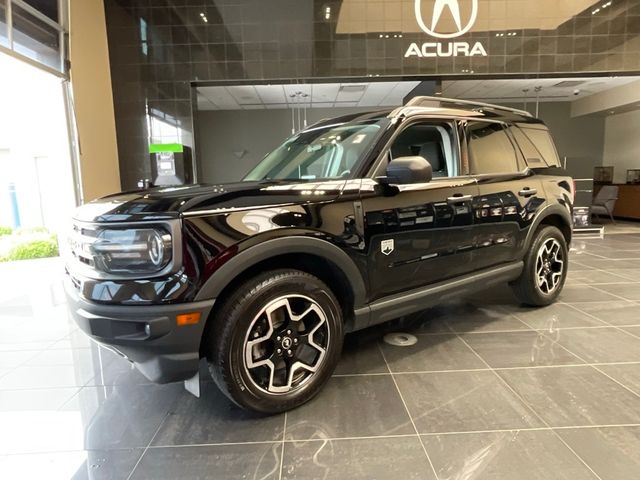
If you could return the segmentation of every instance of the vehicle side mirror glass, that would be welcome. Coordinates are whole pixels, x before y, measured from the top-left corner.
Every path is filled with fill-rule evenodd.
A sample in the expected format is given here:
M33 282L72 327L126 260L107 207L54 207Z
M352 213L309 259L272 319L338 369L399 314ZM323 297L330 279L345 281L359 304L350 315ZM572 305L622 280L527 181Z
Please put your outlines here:
M426 183L432 181L432 166L423 156L408 156L394 159L388 164L386 171L387 183L405 184L420 183Z

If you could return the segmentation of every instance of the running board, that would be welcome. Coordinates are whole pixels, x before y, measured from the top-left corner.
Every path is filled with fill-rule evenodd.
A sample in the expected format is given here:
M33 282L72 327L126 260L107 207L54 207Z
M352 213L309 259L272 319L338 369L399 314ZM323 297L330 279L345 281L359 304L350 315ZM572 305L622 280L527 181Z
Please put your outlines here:
M484 270L458 278L437 283L427 287L382 298L356 311L356 318L368 317L368 321L362 328L375 325L429 308L449 299L469 294L499 284L512 281L519 277L524 267L524 261L520 261L498 267Z

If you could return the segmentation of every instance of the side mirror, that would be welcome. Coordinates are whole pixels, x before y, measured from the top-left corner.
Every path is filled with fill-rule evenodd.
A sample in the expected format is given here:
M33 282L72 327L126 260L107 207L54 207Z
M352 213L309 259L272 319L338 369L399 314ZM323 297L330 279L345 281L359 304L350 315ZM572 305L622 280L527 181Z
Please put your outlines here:
M407 184L418 183L426 183L432 181L432 166L423 156L408 156L394 159L388 164L386 171L387 183Z

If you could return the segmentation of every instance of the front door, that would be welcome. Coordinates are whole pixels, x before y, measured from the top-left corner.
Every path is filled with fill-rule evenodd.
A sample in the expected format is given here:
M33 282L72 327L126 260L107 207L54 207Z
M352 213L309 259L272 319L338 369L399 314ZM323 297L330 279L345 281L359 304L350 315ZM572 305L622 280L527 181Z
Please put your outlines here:
M363 179L361 190L361 199L364 218L364 235L371 295L371 300L430 284L472 271L471 260L473 244L473 231L474 213L471 205L479 193L475 178L468 176L458 176L460 155L457 132L453 124L430 121L419 121L406 126L396 137L387 153L389 159L420 154L432 164L433 178L431 182L418 184L386 185L374 179Z

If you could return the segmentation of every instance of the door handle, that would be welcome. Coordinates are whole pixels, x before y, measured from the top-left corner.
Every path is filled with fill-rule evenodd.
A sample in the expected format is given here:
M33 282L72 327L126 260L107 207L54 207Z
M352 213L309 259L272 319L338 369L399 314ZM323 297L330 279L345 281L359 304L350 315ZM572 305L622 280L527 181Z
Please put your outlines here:
M473 197L471 196L473 195L464 195L458 194L447 198L447 203L452 204L462 203L464 202L471 201Z
M527 187L518 192L518 195L522 197L529 197L537 194L537 189L531 189Z

